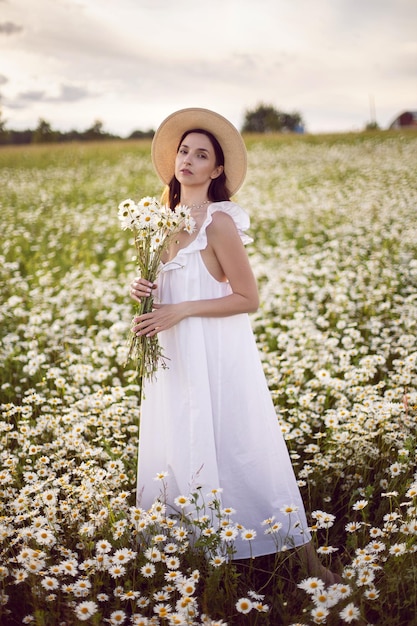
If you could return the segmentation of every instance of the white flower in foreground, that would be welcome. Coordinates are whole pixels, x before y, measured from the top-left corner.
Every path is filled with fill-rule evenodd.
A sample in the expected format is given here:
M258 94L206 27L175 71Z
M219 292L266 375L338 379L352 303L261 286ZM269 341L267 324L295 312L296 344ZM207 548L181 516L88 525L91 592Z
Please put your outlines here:
M405 542L401 542L403 543L398 543L394 544L390 547L389 552L390 554L398 557L406 553L407 551L407 547Z
M174 503L178 506L182 508L183 508L190 505L191 502L190 501L189 497L182 495L181 495L176 498L175 497Z
M109 574L114 578L118 578L125 575L126 574L126 570L125 566L117 564L113 564L115 565L110 566L108 570Z
M149 563L141 567L141 574L146 578L150 578L154 575L156 570L155 566L151 563Z
M246 541L251 541L256 538L257 533L256 532L255 530L248 529L244 529L241 533L241 538Z
M299 507L295 505L292 504L290 505L283 506L280 510L281 512L287 515L290 515L298 510Z
M323 589L325 585L323 580L319 578L315 577L310 577L301 581L297 586L301 589L311 594L315 592L320 589Z
M97 612L98 606L95 602L91 601L85 601L78 605L75 609L75 613L78 619L82 621L85 621L91 617Z
M154 478L154 480L158 481L162 481L163 480L167 477L169 476L168 472L158 472Z
M47 576L42 580L41 585L47 590L54 590L58 588L59 587L59 583L57 579L58 578Z
M350 623L359 619L360 615L359 609L352 603L349 603L339 614L340 616L345 622Z
M368 501L363 499L356 502L352 507L353 510L357 511L362 510L367 506L368 502Z
M408 497L413 498L417 496L417 483L415 483L409 488L405 495Z
M252 609L253 605L251 600L247 598L240 598L236 603L236 608L239 613L245 614L249 613Z
M96 551L101 554L105 554L111 551L112 547L109 541L105 540L101 540L96 543Z
M109 622L112 626L116 626L119 624L123 624L126 618L126 614L122 611L121 610L117 610L117 611L112 612L110 616Z
M327 546L322 546L317 549L317 551L318 553L323 554L329 554L338 551L338 549L337 547Z
M326 619L329 614L329 610L327 608L323 607L316 607L318 608L314 608L311 612L311 615L315 624L324 624L326 623Z
M220 534L221 539L227 542L232 541L235 539L238 534L238 530L234 527L232 526L228 526L223 529L222 530Z

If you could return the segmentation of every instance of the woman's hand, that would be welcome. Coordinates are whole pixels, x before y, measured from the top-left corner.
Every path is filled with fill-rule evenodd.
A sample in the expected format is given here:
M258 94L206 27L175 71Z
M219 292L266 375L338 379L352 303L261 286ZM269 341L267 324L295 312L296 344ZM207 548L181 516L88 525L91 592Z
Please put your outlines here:
M134 318L133 323L132 332L139 336L151 337L159 332L170 328L186 317L186 303L180 303L176 304L153 304L154 308L151 312L140 315Z
M156 288L156 284L150 282L142 278L136 278L131 284L130 292L131 298L139 302L144 298L148 297L152 294L152 290Z

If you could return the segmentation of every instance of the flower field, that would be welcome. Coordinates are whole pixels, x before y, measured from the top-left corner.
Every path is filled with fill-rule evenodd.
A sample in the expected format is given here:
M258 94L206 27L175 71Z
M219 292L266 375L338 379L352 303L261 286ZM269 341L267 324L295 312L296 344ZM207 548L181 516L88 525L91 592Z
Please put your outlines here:
M328 587L306 573L297 554L285 550L268 559L235 565L228 560L238 531L250 542L250 529L239 528L239 514L222 507L216 494L178 494L179 506L191 503L181 516L171 516L159 502L149 512L135 507L136 462L140 408L134 370L123 366L128 349L128 331L133 311L128 289L135 272L133 241L119 227L116 210L121 200L159 194L160 186L150 164L149 142L43 146L0 149L0 204L3 217L0 254L0 405L0 623L50 626L125 624L170 626L187 624L295 626L301 624L408 626L417 625L417 133L383 133L352 135L248 138L249 175L237 201L250 212L254 242L248 249L259 284L262 306L251 318L268 381L301 488L316 547L323 562L340 573L344 582ZM276 542L273 518L264 521L266 530Z

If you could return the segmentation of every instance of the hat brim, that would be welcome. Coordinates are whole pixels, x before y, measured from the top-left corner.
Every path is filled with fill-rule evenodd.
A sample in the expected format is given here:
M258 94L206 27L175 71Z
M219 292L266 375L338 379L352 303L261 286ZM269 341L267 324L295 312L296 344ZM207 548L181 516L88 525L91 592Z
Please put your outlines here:
M225 160L224 167L228 190L232 196L239 190L245 179L247 168L247 154L245 144L238 130L225 118L219 114L205 108L186 108L173 113L162 122L154 136L151 149L152 161L157 174L164 184L169 184L174 175L175 161L179 142L183 134L188 130L197 129L207 130L215 136L222 148Z

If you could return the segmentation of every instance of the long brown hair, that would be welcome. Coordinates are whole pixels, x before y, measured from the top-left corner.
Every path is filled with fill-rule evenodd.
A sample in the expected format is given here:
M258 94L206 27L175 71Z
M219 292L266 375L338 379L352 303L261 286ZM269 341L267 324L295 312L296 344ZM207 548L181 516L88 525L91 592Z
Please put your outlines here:
M208 190L208 197L211 202L230 200L230 193L227 187L226 179L226 175L223 168L223 172L216 178L211 180ZM207 136L213 147L215 155L216 167L221 166L224 168L224 154L220 144L213 134L203 129L190 129L183 134L177 146L177 153L186 136L191 133L198 133ZM165 193L164 192L163 198L173 210L179 204L180 200L181 185L174 174L171 180Z

